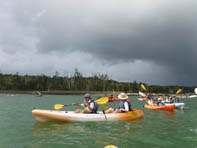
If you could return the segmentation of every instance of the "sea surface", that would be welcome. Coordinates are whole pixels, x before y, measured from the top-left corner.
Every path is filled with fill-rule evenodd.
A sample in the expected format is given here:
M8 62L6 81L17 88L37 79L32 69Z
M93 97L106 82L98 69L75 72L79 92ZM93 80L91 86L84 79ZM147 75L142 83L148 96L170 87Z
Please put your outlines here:
M72 102L79 103L83 102L83 96L66 96L48 95L41 97L30 95L9 96L5 94L0 94L0 148L103 148L107 145L115 145L119 148L197 148L197 98L189 99L184 99L181 101L185 103L185 110L165 111L160 111L148 110L143 107L144 102L137 101L137 97L130 97L133 108L144 110L144 117L145 118L129 122L125 121L111 122L107 121L101 122L88 122L66 123L51 122L45 123L38 123L32 116L31 112L33 108L46 109L53 109L54 104L71 104ZM75 110L78 108L74 106L69 106L64 108L64 110ZM118 103L108 103L107 106L117 107Z

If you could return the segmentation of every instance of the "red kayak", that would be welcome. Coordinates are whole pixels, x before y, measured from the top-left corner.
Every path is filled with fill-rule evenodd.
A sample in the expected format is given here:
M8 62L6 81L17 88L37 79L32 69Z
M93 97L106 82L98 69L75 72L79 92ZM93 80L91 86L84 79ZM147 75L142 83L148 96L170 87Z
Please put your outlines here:
M175 104L164 106L151 105L145 104L144 107L148 109L157 110L174 110L175 108Z
M112 102L119 101L121 100L117 98L113 98L109 97L108 100L108 102Z

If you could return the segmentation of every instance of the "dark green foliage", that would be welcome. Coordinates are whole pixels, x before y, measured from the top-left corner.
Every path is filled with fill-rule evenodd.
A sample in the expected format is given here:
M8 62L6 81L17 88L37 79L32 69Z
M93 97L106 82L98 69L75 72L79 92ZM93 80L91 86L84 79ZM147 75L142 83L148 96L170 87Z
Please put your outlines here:
M82 73L80 73L76 68L73 76L60 77L58 72L57 71L53 77L42 75L33 76L31 75L26 75L22 76L17 73L15 74L4 74L0 73L0 90L25 90L32 91L36 90L43 91L94 91L116 91L133 92L137 93L139 91L143 91L140 87L141 82L137 83L136 81L132 82L118 82L110 79L108 75L99 73L95 74L94 73L92 77L84 77ZM190 87L170 86L163 86L153 85L149 86L146 84L144 85L148 88L147 92L154 93L175 93L178 88L182 88L183 89L183 93L193 93L194 87Z

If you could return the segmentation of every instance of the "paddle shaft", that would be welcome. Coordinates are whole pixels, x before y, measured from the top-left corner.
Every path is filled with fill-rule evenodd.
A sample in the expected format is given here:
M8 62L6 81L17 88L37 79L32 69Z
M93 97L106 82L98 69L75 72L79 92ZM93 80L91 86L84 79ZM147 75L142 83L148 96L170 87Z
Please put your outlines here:
M107 120L107 119L104 109L102 110L106 120Z

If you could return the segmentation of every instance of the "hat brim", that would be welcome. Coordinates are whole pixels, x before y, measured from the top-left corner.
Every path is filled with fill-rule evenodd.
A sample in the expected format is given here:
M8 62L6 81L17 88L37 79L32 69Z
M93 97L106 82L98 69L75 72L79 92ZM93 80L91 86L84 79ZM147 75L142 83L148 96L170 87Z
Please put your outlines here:
M128 96L126 95L119 95L118 98L122 100L124 100L128 99Z

